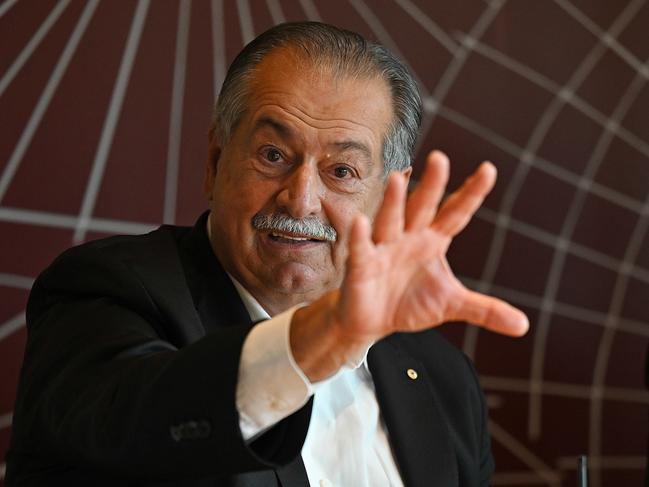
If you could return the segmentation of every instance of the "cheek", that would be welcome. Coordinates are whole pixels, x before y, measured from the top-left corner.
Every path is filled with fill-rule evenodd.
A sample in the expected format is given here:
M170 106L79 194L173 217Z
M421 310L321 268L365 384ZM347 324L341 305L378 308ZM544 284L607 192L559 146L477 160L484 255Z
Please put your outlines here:
M327 214L330 221L339 234L347 235L351 229L353 222L358 214L362 214L373 220L382 199L382 192L374 190L367 190L359 194L342 196L328 199Z
M249 221L254 214L264 209L272 199L275 190L274 186L267 181L260 180L253 171L242 169L238 171L226 170L217 176L214 194L214 200L221 206L223 211L233 214L236 217L247 217Z
M335 267L344 266L347 256L348 240L353 222L359 213L366 215L372 223L382 200L382 187L373 187L366 192L361 194L328 199L326 211L329 222L336 230L338 234L338 239L334 247L333 254Z

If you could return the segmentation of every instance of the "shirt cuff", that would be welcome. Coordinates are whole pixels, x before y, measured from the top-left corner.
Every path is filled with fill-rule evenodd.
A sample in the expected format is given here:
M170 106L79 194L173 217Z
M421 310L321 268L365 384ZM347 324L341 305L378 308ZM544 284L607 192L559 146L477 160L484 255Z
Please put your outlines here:
M303 305L299 305L255 326L247 336L242 349L236 395L236 406L239 413L240 427L244 440L248 441L301 408L313 393L314 389L293 358L290 346L290 322L295 311Z

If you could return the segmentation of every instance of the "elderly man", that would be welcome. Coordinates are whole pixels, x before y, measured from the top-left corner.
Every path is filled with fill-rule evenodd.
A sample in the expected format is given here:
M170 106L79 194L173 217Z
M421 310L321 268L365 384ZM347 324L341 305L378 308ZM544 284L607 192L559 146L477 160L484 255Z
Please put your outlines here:
M440 206L449 166L444 154L431 152L416 190L406 199L411 158L420 120L421 101L411 75L389 52L353 33L315 22L278 25L248 44L229 69L217 105L204 185L210 208L192 228L164 226L146 236L109 238L69 250L41 275L33 289L28 308L29 335L16 410L7 473L8 485L349 486L470 486L487 484L493 468L484 400L470 362L431 329L447 320L465 320L504 334L521 335L527 328L526 316L504 302L466 290L452 274L444 255L453 237L464 228L495 181L495 168L486 162Z

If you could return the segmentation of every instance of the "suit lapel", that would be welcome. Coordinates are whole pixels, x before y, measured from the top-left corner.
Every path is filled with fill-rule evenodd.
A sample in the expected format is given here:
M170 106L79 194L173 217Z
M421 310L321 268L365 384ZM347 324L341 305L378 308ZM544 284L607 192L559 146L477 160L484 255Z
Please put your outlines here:
M309 487L309 483L307 473L301 455L298 455L294 461L289 464L275 470L276 475L281 486L300 487Z
M405 485L410 486L458 486L457 462L444 416L436 399L435 388L429 378L423 365L399 346L398 337L392 336L377 343L369 350L368 363L374 381L377 397L397 462Z
M251 326L251 320L245 307L231 280L214 254L208 238L206 229L208 212L206 212L198 220L193 228L183 239L181 243L181 257L186 276L195 306L207 333L222 326L242 325Z
M160 311L159 316L177 324L172 327L165 327L167 331L172 330L178 335L164 337L168 340L178 346L193 342L204 336L205 332L195 309L192 305L192 298L184 278L184 267L174 235L169 229L162 227L147 236L146 244L132 248L132 257L128 263L134 271L146 285L146 290L152 302Z

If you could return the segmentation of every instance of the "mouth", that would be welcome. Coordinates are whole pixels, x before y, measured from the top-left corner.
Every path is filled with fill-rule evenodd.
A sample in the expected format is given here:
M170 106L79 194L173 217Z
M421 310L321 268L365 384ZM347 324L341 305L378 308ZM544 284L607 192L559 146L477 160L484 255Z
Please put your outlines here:
M268 235L269 239L275 242L287 244L295 244L318 243L322 243L325 241L323 239L308 235L295 234L282 232L271 231Z

